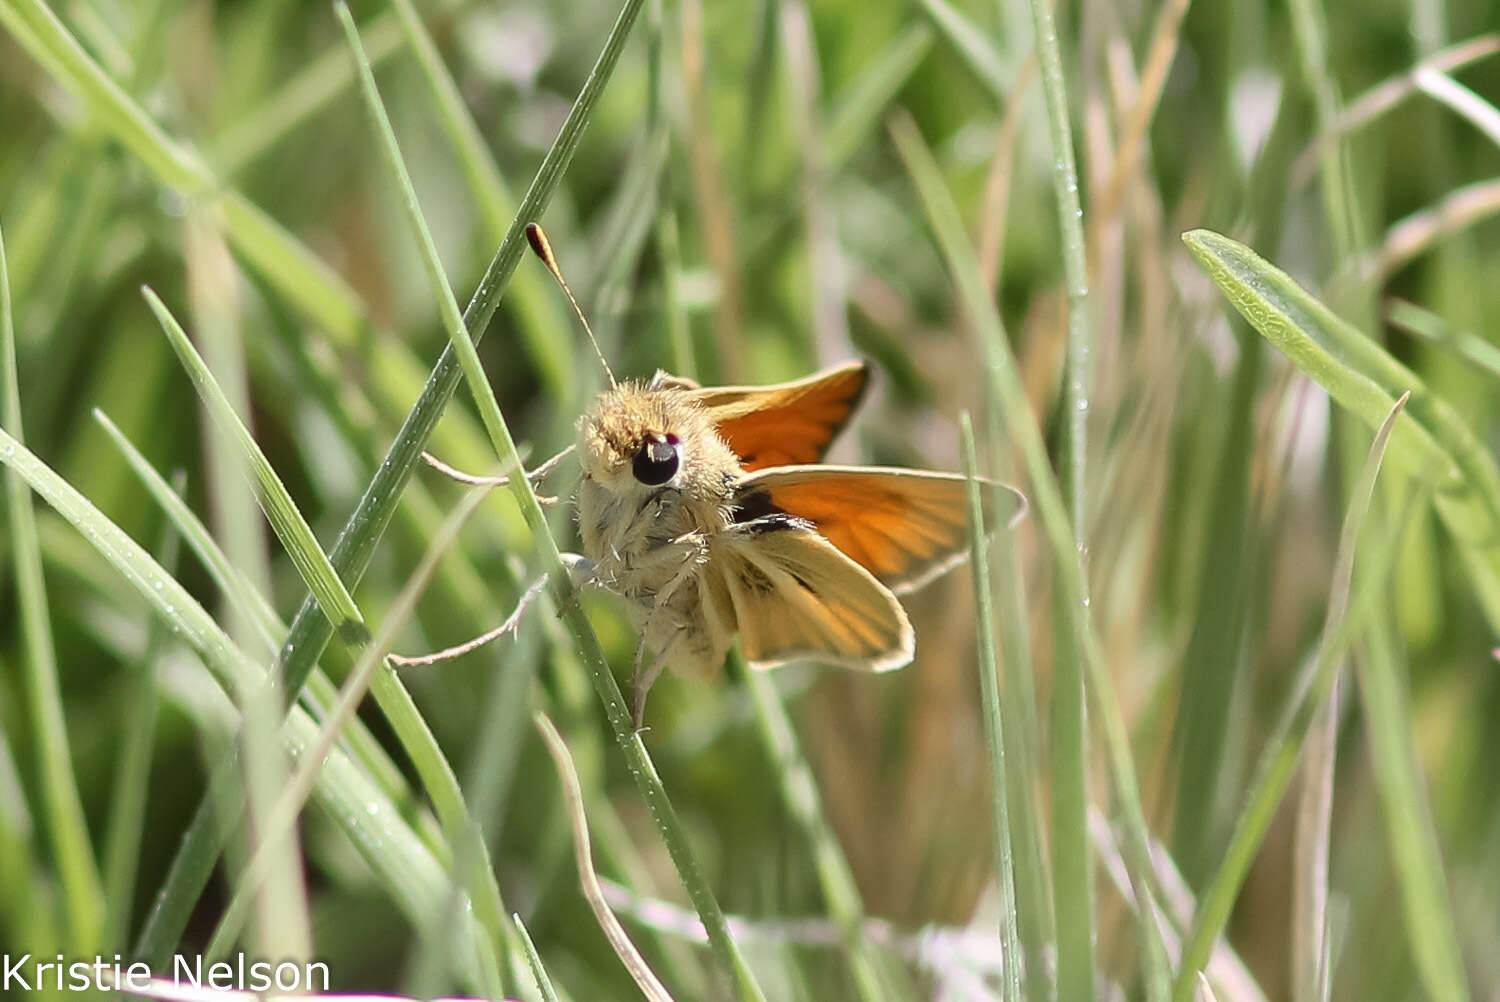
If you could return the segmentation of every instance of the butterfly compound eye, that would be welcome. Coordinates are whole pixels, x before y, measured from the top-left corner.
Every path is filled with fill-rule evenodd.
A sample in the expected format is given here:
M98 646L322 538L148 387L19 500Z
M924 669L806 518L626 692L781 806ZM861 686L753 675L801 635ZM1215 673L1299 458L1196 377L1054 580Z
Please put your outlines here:
M680 458L676 435L653 436L644 443L634 457L632 471L635 478L644 485L653 486L664 484L674 476L679 468Z

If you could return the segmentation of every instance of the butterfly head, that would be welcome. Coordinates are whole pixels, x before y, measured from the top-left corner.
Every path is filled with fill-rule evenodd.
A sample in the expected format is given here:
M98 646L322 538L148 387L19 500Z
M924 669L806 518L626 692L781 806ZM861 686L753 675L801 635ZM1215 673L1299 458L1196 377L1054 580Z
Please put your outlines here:
M694 492L711 487L716 478L721 491L726 475L737 472L738 465L702 407L687 393L677 386L626 382L607 390L579 423L578 450L587 478L612 494L623 496L672 490Z

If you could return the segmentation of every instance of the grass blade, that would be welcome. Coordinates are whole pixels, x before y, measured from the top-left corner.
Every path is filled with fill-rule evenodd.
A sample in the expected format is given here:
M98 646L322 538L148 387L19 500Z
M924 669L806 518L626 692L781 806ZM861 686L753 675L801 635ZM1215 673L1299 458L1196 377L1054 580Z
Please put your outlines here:
M973 430L968 413L961 415L961 432L965 474L969 477L968 512L970 535L970 561L975 592L977 646L982 708L991 780L996 879L1000 890L1001 933L1004 968L1002 988L1005 1002L1022 1002L1021 951L1007 800L1007 781L995 638L986 531Z
M1393 620L1376 621L1360 644L1355 662L1362 707L1368 724L1364 727L1383 810L1390 850L1400 884L1405 928L1411 952L1428 995L1438 1002L1464 1002L1470 997L1453 908L1448 896L1448 883L1417 757L1414 738L1416 727L1396 651L1400 648L1392 634Z
M294 565L342 638L351 643L364 643L369 634L350 594L332 566L302 514L196 350L183 329L152 290L145 288L143 294L216 424L230 438L251 475L256 498Z
M558 773L573 834L575 860L582 891L603 933L641 992L649 1002L672 1002L672 997L647 965L606 902L593 864L582 792L572 758L564 741L548 717L539 712L534 717L534 723L541 735Z
M486 143L411 0L393 0L404 35L427 82L437 113L437 120L454 151L485 226L485 234L495 244L503 240L516 201L487 148ZM567 348L568 342L556 334L569 328L571 320L541 279L529 272L514 276L507 295L517 319L523 349L528 353L548 391L561 404L576 400L579 387Z
M136 888L136 876L146 815L147 795L160 692L157 678L158 662L165 650L166 630L160 623L153 623L122 720L123 743L114 777L105 852L104 883L109 910L104 939L105 947L122 949L129 944L129 925ZM168 519L159 550L159 562L170 574L176 571L181 538Z
M70 948L83 955L100 949L106 910L104 893L90 841L72 763L58 677L57 664L31 498L24 478L13 470L6 476L6 498L15 572L30 717L38 745L42 792L49 832L63 890ZM0 373L4 428L19 441L22 436L20 394L16 359L14 322L3 240L0 236Z
M1403 394L1379 428L1351 497L1341 533L1326 618L1316 657L1292 691L1282 721L1262 752L1253 782L1223 860L1201 896L1191 929L1184 939L1183 956L1173 994L1174 1002L1191 1002L1198 973L1204 969L1214 942L1221 934L1238 892L1291 778L1317 714L1322 710L1351 640L1375 605L1399 550L1399 532L1372 541L1375 552L1367 560L1372 570L1351 600L1355 550L1382 462L1408 398ZM1412 506L1412 498L1397 524L1404 526Z
M1126 860L1135 894L1146 915L1154 908L1148 835L1124 720L1089 613L1072 524L1035 418L1030 410L1001 321L959 214L931 154L908 119L897 118L891 127L895 142L918 191L970 322L974 324L986 348L989 388L1019 446L1033 494L1032 501L1053 556L1060 607L1077 646L1103 726L1107 754L1116 797L1126 829ZM1163 984L1168 976L1165 952L1155 921L1144 920L1145 971L1151 985ZM1079 819L1084 855L1070 860L1053 858L1054 872L1063 865L1087 866L1087 817ZM1063 902L1056 900L1060 947ZM1092 924L1092 910L1076 917L1081 924ZM1091 969L1085 997L1093 992Z
M0 462L18 473L39 496L71 523L151 607L168 626L199 652L217 680L233 695L265 682L265 672L236 647L190 594L121 529L9 434L0 430ZM318 786L319 804L349 837L401 909L415 923L423 920L438 906L445 881L441 865L402 818L402 812L341 749L330 755ZM302 708L294 708L282 732L293 753L307 749L316 733L316 725ZM486 946L467 922L457 938L469 958ZM213 807L211 803L207 829L196 846L212 844ZM477 985L483 983L478 971L466 966L465 981ZM494 966L481 955L479 963Z
M544 967L540 956L519 914L513 914L512 919L516 928L543 1002L558 1002L557 996L550 979Z
M634 779L658 826L685 887L703 919L713 950L736 992L746 1002L764 997L727 929L723 914L688 844L684 832L630 716L592 628L579 604L573 600L573 588L529 478L513 475L508 485L539 547L555 600L564 611L565 621L579 647ZM521 468L516 446L486 377L465 322L445 278L375 86L373 74L359 44L357 30L345 4L335 7L358 63L367 106L382 141L382 149L402 191L405 207L431 280L450 343L498 457L507 468ZM628 25L640 8L640 0L629 0L618 23Z
M402 490L460 378L460 368L451 346L446 349L336 542L330 557L336 570L354 583L361 576L396 509ZM463 319L475 336L483 335L521 255L524 225L542 212L565 171L594 107L615 66L639 7L639 0L625 4L589 76L523 200L505 240L495 254ZM176 903L175 921L157 927L164 931L154 940L157 951L169 951L187 918L186 911L207 881L217 851L211 803L205 797L175 857L159 900ZM287 691L296 692L312 673L333 629L310 594L295 615L280 654ZM425 728L415 719L405 730L406 738L422 740ZM440 769L433 779L443 778Z
M1423 380L1297 285L1292 279L1241 244L1211 231L1193 230L1182 237L1200 265L1240 313L1274 346L1341 405L1374 428L1380 424L1399 394L1410 391L1409 420L1399 422L1392 433L1391 460L1403 472L1426 479L1434 485L1437 511L1456 541L1491 627L1500 628L1500 468L1450 405L1427 387Z
M396 632L407 622L438 564L488 490L476 487L455 507L430 542L426 553L389 609L371 643L366 646L350 673L306 754L299 757L300 765L279 792L276 799L260 820L255 852L243 870L232 897L212 935L204 955L211 961L222 959L238 937L252 905L270 875L281 843L291 835L326 759L349 724L395 640Z

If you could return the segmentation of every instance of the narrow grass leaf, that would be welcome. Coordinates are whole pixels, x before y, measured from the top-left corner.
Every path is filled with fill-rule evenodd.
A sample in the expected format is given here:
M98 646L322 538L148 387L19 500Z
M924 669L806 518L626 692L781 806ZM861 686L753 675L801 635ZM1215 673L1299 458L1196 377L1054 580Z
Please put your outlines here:
M402 31L424 77L437 112L437 120L458 161L484 224L485 235L495 243L503 239L516 202L456 84L411 0L393 0ZM565 407L577 399L579 384L568 353L568 341L556 334L569 328L570 318L541 279L529 271L513 278L508 297L517 321L521 342L549 394Z
M369 636L357 607L292 498L183 330L154 292L146 287L142 292L213 419L233 443L252 477L256 498L298 572L345 642L363 643Z
M995 631L986 531L973 428L967 411L960 416L964 471L968 478L968 511L970 538L970 562L975 593L977 666L981 690L981 709L990 771L996 878L1000 893L1000 925L1004 968L1002 986L1004 1002L1022 1002L1022 956L1014 878L1014 859L1011 847L1003 721L1001 713Z
M1385 318L1387 322L1416 336L1440 345L1493 375L1500 376L1500 348L1476 334L1469 331L1450 329L1442 317L1413 303L1401 300L1392 300L1386 305Z
M897 148L917 189L970 322L974 324L986 348L989 388L1018 444L1032 490L1032 500L1053 555L1062 608L1090 682L1090 690L1099 708L1111 778L1126 828L1126 859L1134 891L1146 912L1154 908L1148 833L1124 720L1089 613L1073 528L1037 422L1028 404L1004 329L960 216L929 150L908 118L896 118L891 129ZM1155 921L1144 921L1143 964L1152 998L1164 993L1168 972L1165 952ZM1084 903L1093 896L1077 872L1065 884L1080 900L1054 901L1059 927L1059 948L1063 948L1061 926L1063 908L1084 908L1075 920L1092 927L1092 909ZM1083 831L1066 834L1065 841L1084 840L1076 858L1053 859L1054 874L1060 866L1087 867L1087 818L1077 820ZM1092 992L1092 975L1082 991ZM1091 939L1084 956L1092 953Z
M1221 934L1244 879L1287 788L1315 718L1325 704L1338 669L1355 634L1376 605L1399 550L1400 531L1383 534L1368 544L1370 572L1351 599L1355 553L1363 523L1386 450L1408 399L1404 394L1393 406L1378 431L1351 496L1340 537L1325 623L1314 660L1292 689L1280 724L1262 751L1251 787L1223 860L1199 900L1193 923L1184 941L1183 954L1173 994L1174 1002L1191 1002L1199 971L1203 971L1214 943ZM1412 510L1412 496L1396 524L1403 528Z
M0 462L18 473L37 494L77 529L97 552L143 597L163 621L197 650L222 686L234 694L264 682L264 671L236 647L195 599L141 547L65 481L7 433L0 430ZM445 883L441 866L404 820L399 809L350 758L337 749L329 757L318 786L320 804L348 836L402 910L414 923L426 918L437 905L435 901ZM294 754L307 748L316 734L316 723L299 707L293 709L282 733ZM475 936L475 927L467 922L458 938L467 956L473 957L477 948L482 966L493 969L493 958L485 959L487 944ZM213 813L198 846L212 843ZM479 971L466 968L465 981L479 985Z
M1372 427L1380 425L1398 395L1410 391L1409 420L1398 423L1392 433L1391 460L1399 469L1433 483L1437 510L1456 541L1491 626L1500 629L1500 468L1451 406L1417 376L1353 326L1343 321L1286 275L1241 244L1208 230L1193 230L1182 237L1207 274L1256 330L1340 404Z
M354 583L361 577L398 505L402 491L459 380L461 371L451 345L443 354L337 540L330 556L337 571ZM562 177L607 80L612 73L640 6L639 0L625 3L591 72L520 205L507 236L498 249L464 315L464 322L477 338L485 331L523 251L525 224L541 214ZM174 923L161 923L153 943L157 950L170 950L187 918L186 911L205 885L218 852L212 805L206 797L201 803L173 861L158 900L175 904ZM307 681L332 634L332 626L310 593L293 619L281 655L287 691L295 692ZM417 716L397 731L412 740L431 736ZM410 702L398 680L390 678L391 696ZM381 696L383 675L377 677L376 698Z
M108 911L104 947L121 950L127 947L146 815L149 780L160 694L157 676L158 664L166 648L167 630L160 622L152 621L146 647L132 682L121 720L122 744L115 769L104 856L104 881ZM158 561L167 572L175 575L181 538L168 519L158 551Z
M519 914L513 914L512 919L516 928L543 1002L558 1002L558 997L530 935Z
M1438 840L1415 745L1418 726L1411 709L1392 620L1375 623L1359 647L1355 661L1361 704L1367 723L1364 729L1382 806L1387 836L1400 888L1406 934L1420 977L1429 997L1440 1002L1465 1002L1470 996L1456 922Z
M70 751L32 501L24 476L12 468L6 478L6 497L21 631L28 706L41 774L40 784L52 849L62 885L70 948L84 956L100 949L107 903L89 836ZM4 428L19 442L22 435L20 393L16 356L14 322L3 237L0 237L0 374ZM18 446L6 446L7 457Z
M646 963L613 913L604 897L593 863L582 791L571 754L555 726L545 714L538 712L533 719L553 760L563 791L565 806L572 831L575 861L582 892L602 931L624 967L648 1002L672 1002L672 997Z
M938 32L982 85L990 92L998 103L1003 102L1009 86L1004 59L990 38L963 13L947 0L917 0L920 6Z
M659 828L684 885L702 917L716 956L739 996L746 1002L764 997L729 933L721 910L686 839L685 834L631 718L588 619L573 597L573 588L541 506L527 476L511 476L508 485L538 545L554 595L589 670L632 775ZM498 457L507 468L521 468L518 451L482 367L469 332L446 281L387 120L368 63L360 48L357 30L344 3L335 7L358 63L367 106L377 126L386 159L403 192L408 219L413 228L431 280L450 343ZM628 25L638 11L642 0L628 0L619 22Z
M222 959L240 934L255 899L276 863L279 844L293 832L294 825L317 781L322 765L352 719L396 638L397 631L407 624L439 561L457 538L459 530L489 489L474 488L457 504L429 543L427 551L388 610L371 642L363 649L310 747L299 758L299 764L259 822L255 852L241 872L232 897L210 939L205 955L211 961Z

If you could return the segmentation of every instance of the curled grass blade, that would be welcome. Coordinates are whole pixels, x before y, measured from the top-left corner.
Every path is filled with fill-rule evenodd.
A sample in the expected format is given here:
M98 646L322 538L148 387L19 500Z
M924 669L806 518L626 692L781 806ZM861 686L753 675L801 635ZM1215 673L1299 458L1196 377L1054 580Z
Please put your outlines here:
M229 437L252 477L257 500L304 582L346 642L363 643L369 636L357 607L292 498L196 350L183 329L152 290L145 288L143 294L217 426Z
M1432 483L1437 511L1456 541L1491 626L1500 629L1500 468L1451 406L1426 386L1425 382L1352 325L1338 317L1285 274L1241 244L1208 230L1193 230L1182 237L1202 268L1256 330L1335 400L1373 428L1380 425L1399 394L1410 391L1409 420L1398 422L1392 433L1390 459L1399 470Z
M1173 993L1174 1002L1191 1002L1198 973L1204 969L1215 941L1222 933L1236 897L1291 778L1317 714L1323 709L1338 669L1353 638L1376 605L1399 550L1401 532L1385 533L1367 544L1372 553L1366 558L1370 570L1351 599L1355 553L1370 500L1386 451L1408 399L1404 394L1393 406L1377 432L1352 495L1341 532L1325 622L1315 659L1293 688L1280 724L1261 754L1254 779L1222 861L1199 900L1192 927L1184 938L1183 955ZM1414 505L1412 494L1396 524L1404 528Z
M973 429L968 412L961 415L961 431L964 471L968 478L968 513L970 537L970 561L975 594L976 618L976 642L979 655L977 668L981 689L981 706L990 771L996 879L1000 890L1000 923L1004 968L1002 986L1004 1002L1022 1002L1021 952L1014 874L1014 859L1011 847L1003 721L1001 713L993 604L990 583L987 540Z
M41 775L40 783L51 844L62 886L70 947L82 955L100 949L106 906L100 875L89 837L70 752L32 501L25 479L13 468L6 477L8 524L14 561L29 715L38 746L37 754ZM14 321L3 238L0 236L0 374L4 428L19 441L22 435L19 380L16 361Z
M738 995L747 1002L764 997L727 929L723 914L689 846L685 834L638 733L586 615L573 597L573 587L529 478L514 475L507 483L537 544L556 601L585 661L630 771L657 824L684 885L704 921L715 954ZM455 356L500 461L508 468L521 468L518 451L485 374L465 322L445 278L386 117L368 63L361 50L354 22L344 3L335 7L359 66L363 93L381 140L383 153L402 191L409 224L413 227ZM617 25L628 26L638 12L642 0L628 0Z
M672 997L646 963L613 913L605 899L593 863L582 791L570 751L556 728L545 714L539 712L532 718L554 762L561 784L573 836L575 860L582 892L602 931L621 962L648 1002L672 1002Z

